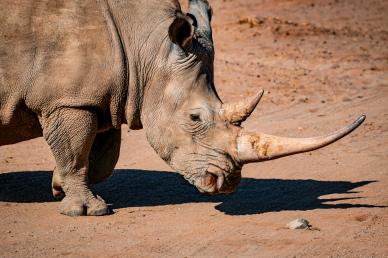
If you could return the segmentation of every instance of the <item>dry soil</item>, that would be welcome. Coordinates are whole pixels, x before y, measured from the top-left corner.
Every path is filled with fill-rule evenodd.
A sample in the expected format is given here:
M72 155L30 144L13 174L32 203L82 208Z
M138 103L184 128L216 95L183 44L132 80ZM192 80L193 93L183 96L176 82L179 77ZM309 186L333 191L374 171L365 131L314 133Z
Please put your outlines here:
M42 138L32 140L0 148L0 257L127 257L388 257L388 0L215 0L211 1L214 11L213 29L216 50L215 71L217 90L224 101L237 100L262 88L266 90L262 102L244 127L284 136L304 137L327 133L348 124L359 114L367 114L367 120L356 132L332 145L316 151L267 162L248 165L243 168L243 179L237 192L223 196L206 196L199 193L161 160L147 143L143 131L133 131L123 134L121 155L115 171L108 181L95 187L97 193L111 203L115 213L109 216L69 218L58 213L58 201L52 198L50 189L51 171L55 165L49 149ZM299 217L307 218L312 225L311 230L289 230L284 225Z

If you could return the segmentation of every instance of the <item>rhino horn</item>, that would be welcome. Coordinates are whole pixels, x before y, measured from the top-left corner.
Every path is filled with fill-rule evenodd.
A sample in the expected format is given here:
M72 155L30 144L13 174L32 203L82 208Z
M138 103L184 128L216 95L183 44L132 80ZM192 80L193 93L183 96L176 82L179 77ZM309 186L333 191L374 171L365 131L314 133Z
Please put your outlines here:
M223 104L220 110L220 115L223 119L232 123L240 123L246 120L254 110L262 97L264 92L265 91L261 90L259 92L252 96L246 98L237 102L227 103Z
M361 115L351 124L333 133L324 136L307 138L290 138L274 136L261 133L249 133L242 130L237 138L237 144L236 149L237 161L243 164L273 159L285 156L314 150L330 144L345 136L362 124L365 119L365 115Z

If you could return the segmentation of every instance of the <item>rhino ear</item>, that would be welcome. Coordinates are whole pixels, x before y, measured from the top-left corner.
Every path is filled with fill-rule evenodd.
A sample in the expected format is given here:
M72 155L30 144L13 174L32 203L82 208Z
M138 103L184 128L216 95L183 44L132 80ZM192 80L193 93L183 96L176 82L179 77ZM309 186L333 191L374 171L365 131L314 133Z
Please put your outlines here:
M194 33L193 21L191 18L180 13L177 13L176 17L172 24L170 25L169 30L169 36L172 42L178 45L183 49L185 49L191 44Z

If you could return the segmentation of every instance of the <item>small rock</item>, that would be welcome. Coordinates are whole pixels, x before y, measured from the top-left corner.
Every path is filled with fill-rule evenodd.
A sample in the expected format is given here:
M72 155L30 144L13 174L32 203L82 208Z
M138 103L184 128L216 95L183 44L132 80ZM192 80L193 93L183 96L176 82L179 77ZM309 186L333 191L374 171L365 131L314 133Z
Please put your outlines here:
M307 220L302 218L298 218L288 223L287 226L290 229L307 229L311 227L311 226Z

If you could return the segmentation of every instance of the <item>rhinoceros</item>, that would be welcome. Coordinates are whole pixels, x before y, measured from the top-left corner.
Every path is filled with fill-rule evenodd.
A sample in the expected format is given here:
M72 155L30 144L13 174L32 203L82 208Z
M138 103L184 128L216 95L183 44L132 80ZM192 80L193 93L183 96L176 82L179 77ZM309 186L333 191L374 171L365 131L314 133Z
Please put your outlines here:
M43 136L50 147L56 162L52 183L53 195L63 197L60 206L60 213L71 216L109 214L110 210L102 198L92 192L89 186L104 180L111 175L119 156L121 132L121 125L126 123L131 130L144 129L149 142L159 156L201 192L213 194L234 192L240 181L242 165L249 163L273 159L288 155L314 150L334 142L358 127L366 117L361 115L353 124L326 136L310 138L287 138L247 131L240 125L253 111L262 96L262 91L246 99L232 103L223 103L216 92L213 73L214 55L211 24L212 10L207 0L189 0L188 13L183 13L178 0L2 0L0 7L0 145L11 144L37 137Z

